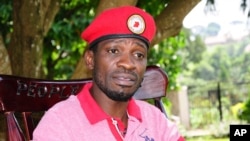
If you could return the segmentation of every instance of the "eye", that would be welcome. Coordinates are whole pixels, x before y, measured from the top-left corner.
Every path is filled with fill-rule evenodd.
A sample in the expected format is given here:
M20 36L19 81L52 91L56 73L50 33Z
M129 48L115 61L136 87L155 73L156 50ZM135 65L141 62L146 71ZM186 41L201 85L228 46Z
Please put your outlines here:
M108 53L110 53L114 54L118 53L118 49L108 49Z
M137 52L136 54L135 52L135 57L139 59L144 59L145 57L146 56L142 53Z

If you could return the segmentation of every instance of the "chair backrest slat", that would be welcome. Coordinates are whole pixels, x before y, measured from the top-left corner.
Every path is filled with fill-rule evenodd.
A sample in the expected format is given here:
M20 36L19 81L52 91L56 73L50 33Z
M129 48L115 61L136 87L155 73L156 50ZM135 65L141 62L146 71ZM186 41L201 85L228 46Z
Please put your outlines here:
M21 129L19 124L18 123L16 118L13 112L5 112L7 127L7 140L12 141L24 141L26 140L24 135Z
M91 81L90 79L74 80L65 80L61 81L57 80L49 80L35 79L27 78L12 76L5 75L1 75L0 82L1 80L1 89L0 89L2 105L1 109L5 111L15 111L19 112L28 111L40 111L48 109L56 103L67 98L71 95L73 94L77 94L85 84Z
M92 81L92 79L66 80L49 80L29 78L15 76L5 75L0 75L0 113L5 113L7 121L7 139L11 141L18 140L32 140L32 133L35 127L33 119L31 114L34 112L39 112L48 110L52 106L60 101L67 99L71 95L75 95L80 92L84 85ZM137 91L134 96L135 99L144 100L152 99L155 101L154 105L159 108L162 112L166 114L163 106L161 100L166 94L168 82L168 78L166 74L160 67L154 66L148 66L145 74L144 79L141 86ZM24 129L26 133L25 136L21 129L19 123L16 118L15 115L16 112L22 113Z

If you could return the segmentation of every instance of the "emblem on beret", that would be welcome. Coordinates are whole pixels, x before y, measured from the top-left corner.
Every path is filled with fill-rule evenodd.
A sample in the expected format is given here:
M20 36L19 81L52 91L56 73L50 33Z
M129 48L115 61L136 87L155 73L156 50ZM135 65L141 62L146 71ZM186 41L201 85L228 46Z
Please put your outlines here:
M133 15L129 17L127 23L127 25L130 31L136 34L142 34L144 32L145 28L145 22L143 18L139 15Z

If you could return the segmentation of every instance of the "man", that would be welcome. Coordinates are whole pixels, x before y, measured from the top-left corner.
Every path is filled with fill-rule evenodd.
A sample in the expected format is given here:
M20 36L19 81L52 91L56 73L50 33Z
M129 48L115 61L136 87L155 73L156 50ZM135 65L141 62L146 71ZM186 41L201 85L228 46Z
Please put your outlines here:
M66 100L57 104L49 110L46 113L35 130L33 135L35 140L48 141L82 141L86 140L95 141L120 141L124 140L131 141L180 141L184 140L177 131L177 127L170 121L154 106L142 101L134 100L132 97L141 84L147 64L147 54L150 42L153 38L155 34L156 28L154 20L149 14L138 8L131 6L125 6L111 9L109 9L103 12L93 20L89 27L84 30L82 34L82 38L87 41L89 46L85 53L84 57L88 68L92 70L93 74L93 83L86 84L82 91L76 96L71 96Z

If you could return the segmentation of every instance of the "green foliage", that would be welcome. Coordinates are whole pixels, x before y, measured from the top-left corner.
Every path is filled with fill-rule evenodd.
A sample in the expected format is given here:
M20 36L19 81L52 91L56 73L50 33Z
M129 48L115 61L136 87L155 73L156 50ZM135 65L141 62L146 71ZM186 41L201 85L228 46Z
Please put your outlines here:
M249 108L245 108L245 114L242 114L242 104L237 106L230 106L245 100L249 91L250 73L249 68L250 64L250 54L246 50L250 42L249 38L247 37L239 41L230 41L226 44L223 44L205 47L203 42L204 49L198 48L203 44L199 40L200 37L188 30L184 31L187 38L186 47L181 50L182 52L184 62L183 63L182 79L181 84L189 86L188 92L190 104L190 120L193 128L204 128L209 124L213 124L208 128L210 128L214 136L222 136L226 134L225 127L228 127L230 122L234 121L239 122L239 118L236 117L240 115L242 120L242 115L249 119L243 119L250 121L250 100L249 101ZM217 95L215 96L215 100L207 94L210 92L216 93L217 86L217 82L220 82L220 88L222 107L222 113L223 121L219 127L220 117L218 107ZM188 56L191 55L196 55L199 54L198 56ZM195 54L196 49L200 49L196 52Z
M249 93L249 98L247 100L244 104L242 111L242 112L243 113L239 114L239 118L242 120L247 121L245 122L250 123L250 95Z
M229 141L229 138L227 137L220 138L216 138L212 136L198 136L200 137L188 138L187 137L186 141Z
M86 0L63 0L61 3L61 8L59 12L55 18L54 22L48 34L44 40L44 46L43 63L45 71L47 78L52 79L69 79L73 72L79 59L81 56L86 46L86 44L80 37L82 30L87 27L95 15L94 11L97 6L98 2L97 0L92 1Z
M239 118L240 120L242 113L242 112L245 106L245 104L241 102L240 102L236 104L231 107L231 110L234 118Z
M216 123L216 122L220 121L220 116L218 108L219 104L218 99L216 92L217 92L216 83L213 82L204 84L203 85L199 85L198 86L199 82L195 82L197 83L196 87L190 87L188 91L189 99L189 100L190 121L192 128L205 128L210 124L214 124L215 127ZM235 104L239 102L240 101L244 101L244 100L247 96L246 92L249 92L249 85L235 85L227 83L220 83L221 104L222 108L222 114L223 122L228 122L237 121L239 124L239 118L236 117L242 112L242 105L244 104L237 104L237 107ZM215 131L214 133L218 132L220 135L219 131Z
M227 137L229 134L230 129L229 128L230 122L215 122L209 126L209 130L212 136L213 136L217 138Z
M182 60L182 68L187 71L192 71L192 66L191 68L190 63L194 64L195 63L199 63L201 61L203 53L206 51L206 47L202 38L199 34L193 34L189 29L183 28L182 31L185 37L185 49L184 47L181 51L182 58L186 58Z
M227 44L215 46L208 47L207 51L203 53L201 51L202 56L199 61L195 61L195 59L190 59L186 52L184 52L183 59L188 61L184 62L184 66L183 77L188 78L182 83L190 86L190 84L194 83L198 80L205 82L212 81L221 81L231 83L242 82L246 82L250 81L250 57L250 53L245 51L246 46L248 45L250 41L248 37L238 42L232 42ZM187 44L188 45L195 46L192 44ZM188 52L192 52L189 49ZM187 46L185 49L190 47Z
M140 7L144 9L147 9L145 10L154 16L158 15L166 6L169 1L170 0L152 0L145 2L145 0L138 0L138 2L136 6Z
M195 108L194 110L194 108L190 110L190 117L192 128L196 129L197 128L201 128L209 124L211 124L212 120L211 122L211 117L212 115L217 113L216 109L207 109Z
M163 96L162 101L164 105L163 104L165 111L166 109L166 113L169 114L167 116L171 115L172 104L170 100L168 98L164 97Z
M4 42L5 42L5 44L9 43L10 39L10 37L9 36L13 29L12 26L13 26L12 15L11 16L12 12L12 1L10 0L1 0L0 9L1 13L0 16L0 34L2 34Z
M179 85L177 81L178 75L181 71L181 64L182 60L180 54L179 55L179 50L184 47L185 43L185 38L183 34L181 32L179 35L175 37L171 37L162 41L162 42L150 49L149 54L148 65L156 64L157 65L164 69L168 76L170 84L169 82L170 91L171 90L178 89L179 87Z

